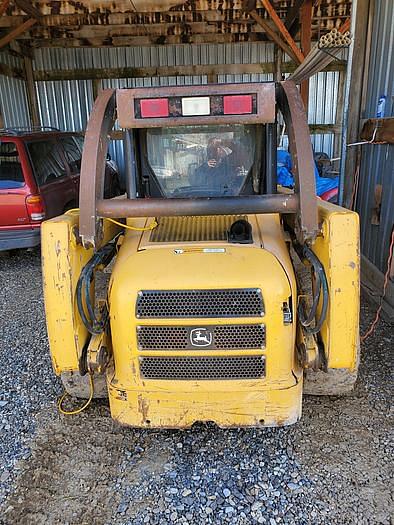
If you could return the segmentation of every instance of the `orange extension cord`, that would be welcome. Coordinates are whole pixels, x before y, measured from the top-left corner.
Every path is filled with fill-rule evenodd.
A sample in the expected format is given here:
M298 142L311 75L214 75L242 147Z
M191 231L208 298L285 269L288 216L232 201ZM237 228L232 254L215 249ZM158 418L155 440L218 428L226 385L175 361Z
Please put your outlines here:
M387 269L385 274L384 281L383 292L380 300L380 304L378 308L374 319L366 333L361 337L361 342L365 341L374 331L377 324L379 320L381 311L383 306L383 301L385 296L386 290L388 284L391 264L393 258L394 236L394 227L391 233L391 239L388 258L387 263Z

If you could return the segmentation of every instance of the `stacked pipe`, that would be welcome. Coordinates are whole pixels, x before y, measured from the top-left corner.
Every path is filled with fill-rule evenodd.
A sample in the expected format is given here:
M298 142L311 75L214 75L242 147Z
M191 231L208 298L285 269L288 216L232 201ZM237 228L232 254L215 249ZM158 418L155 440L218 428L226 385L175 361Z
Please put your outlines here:
M351 38L349 31L342 33L335 28L326 34L322 36L317 43L308 54L300 66L290 75L289 79L297 83L300 83L305 80L324 69L327 65L333 61L340 52L342 48L350 46Z

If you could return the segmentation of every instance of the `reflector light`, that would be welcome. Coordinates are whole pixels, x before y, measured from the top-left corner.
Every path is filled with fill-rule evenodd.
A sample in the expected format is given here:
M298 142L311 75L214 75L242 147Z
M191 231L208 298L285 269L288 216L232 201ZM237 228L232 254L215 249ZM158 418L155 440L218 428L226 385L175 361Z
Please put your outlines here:
M228 96L224 96L223 99L224 114L248 114L252 113L252 95L230 95Z
M186 116L210 115L210 97L194 97L192 98L182 98L182 115Z
M144 99L140 100L141 118L165 117L169 117L169 108L168 99L164 98L160 98L158 99Z

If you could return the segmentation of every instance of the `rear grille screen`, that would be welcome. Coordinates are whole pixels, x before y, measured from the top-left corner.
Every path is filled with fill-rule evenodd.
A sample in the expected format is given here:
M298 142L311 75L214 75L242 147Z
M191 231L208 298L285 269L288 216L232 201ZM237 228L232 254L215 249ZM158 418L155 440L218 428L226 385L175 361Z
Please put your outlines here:
M138 348L141 350L186 350L190 349L194 350L229 349L262 349L265 345L265 329L264 325L222 325L216 326L210 325L202 327L190 326L152 326L137 326L137 332Z
M158 226L151 231L149 242L190 242L213 241L227 241L227 233L231 225L236 221L240 219L248 219L243 215L229 215L227 216L194 216L172 217L161 217L158 221Z
M264 313L261 289L221 289L219 290L146 290L139 292L136 307L136 317L141 318L200 318L237 317L261 317Z
M256 379L263 378L265 373L265 363L264 356L211 357L191 357L140 357L140 373L142 378L149 379L176 380L214 380L237 379Z

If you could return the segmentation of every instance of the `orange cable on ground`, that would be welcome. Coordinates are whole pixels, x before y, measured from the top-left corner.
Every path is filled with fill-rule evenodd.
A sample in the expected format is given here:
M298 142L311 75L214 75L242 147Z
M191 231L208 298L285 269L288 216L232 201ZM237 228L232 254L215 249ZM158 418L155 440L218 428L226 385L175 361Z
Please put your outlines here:
M391 264L393 256L394 240L394 227L391 233L391 239L388 258L387 263L387 268L384 279L384 283L382 296L381 296L379 308L378 308L374 319L366 333L361 337L361 342L362 342L373 333L377 324L379 320L381 311L383 307L383 302L385 295L390 273Z

